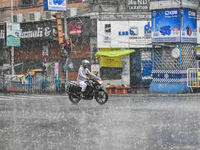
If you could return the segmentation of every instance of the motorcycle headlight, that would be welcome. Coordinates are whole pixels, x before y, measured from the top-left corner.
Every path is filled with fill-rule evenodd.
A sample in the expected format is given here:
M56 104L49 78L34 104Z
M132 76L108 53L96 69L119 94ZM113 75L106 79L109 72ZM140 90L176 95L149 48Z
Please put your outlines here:
M97 80L98 84L102 85L103 83L103 81L99 80Z

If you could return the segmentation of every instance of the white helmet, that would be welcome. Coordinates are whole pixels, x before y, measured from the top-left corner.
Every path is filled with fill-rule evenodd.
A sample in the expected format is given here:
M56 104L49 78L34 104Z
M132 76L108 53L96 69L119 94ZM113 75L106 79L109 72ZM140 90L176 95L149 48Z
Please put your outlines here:
M90 63L88 60L84 60L83 59L82 64L83 67L87 65L87 64L91 64Z

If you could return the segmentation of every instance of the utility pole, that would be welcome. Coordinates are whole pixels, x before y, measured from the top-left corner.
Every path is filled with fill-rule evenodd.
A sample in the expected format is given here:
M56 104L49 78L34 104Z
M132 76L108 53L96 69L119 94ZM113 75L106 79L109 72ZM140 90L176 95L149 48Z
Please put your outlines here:
M14 48L12 45L11 50L11 71L12 75L14 75L14 71L15 73L14 68ZM11 0L11 23L13 23L13 0Z
M64 30L65 40L68 40L69 39L67 31L67 0L66 1L66 11L64 11ZM65 65L66 77L66 82L68 82L68 66L69 54L67 54Z

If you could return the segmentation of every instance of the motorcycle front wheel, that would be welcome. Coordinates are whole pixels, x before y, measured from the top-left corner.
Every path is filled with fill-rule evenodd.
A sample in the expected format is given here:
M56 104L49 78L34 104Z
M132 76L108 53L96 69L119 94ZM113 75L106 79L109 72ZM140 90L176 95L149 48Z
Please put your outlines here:
M69 99L73 104L77 104L81 99L78 95L78 97L71 94L69 94Z
M106 91L102 89L100 90L98 90L95 94L95 98L98 103L102 105L106 103L108 100L108 95Z

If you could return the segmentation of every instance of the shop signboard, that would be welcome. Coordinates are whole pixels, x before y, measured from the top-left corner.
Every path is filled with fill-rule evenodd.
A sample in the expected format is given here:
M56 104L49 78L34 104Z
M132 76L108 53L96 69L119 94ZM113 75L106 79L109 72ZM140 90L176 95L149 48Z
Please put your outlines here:
M48 39L56 39L57 41L57 31L52 27L55 26L56 26L56 22L44 21L41 22L31 23L22 23L20 24L19 35L21 40L24 39L28 40L32 40L37 38ZM3 37L5 37L3 25L0 25L0 40L5 38Z
M187 9L181 9L181 42L194 43L198 42L197 41L197 12L195 10Z
M150 0L127 0L127 6L129 11L148 11L149 7L149 4Z
M100 56L100 67L111 67L115 68L116 67L121 67L121 56L113 57L104 56Z
M151 43L151 35L150 37L151 31L151 22L149 21L98 21L97 30L99 34L97 36L97 41L98 39L97 45L98 43L98 48L124 48L135 47L133 48L142 47L151 47L151 46L147 44ZM107 28L109 24L110 32L107 32L106 28Z
M6 22L5 25L6 35L5 33L6 46L19 47L20 47L20 25L21 24L17 23Z
M95 36L97 35L96 30L97 25L96 21L91 20L89 17L82 17L81 19L79 18L69 18L67 21L68 33L70 37L82 37Z
M197 14L195 10L187 9L167 9L163 10L153 10L151 14L152 14L152 31L151 35L152 39L152 42L179 42L196 43L197 41Z
M48 11L66 11L66 0L43 0L44 10L46 11L50 10Z
M180 20L179 9L167 9L163 10L153 10L152 13L152 34L151 32L152 38L152 42L180 42Z

